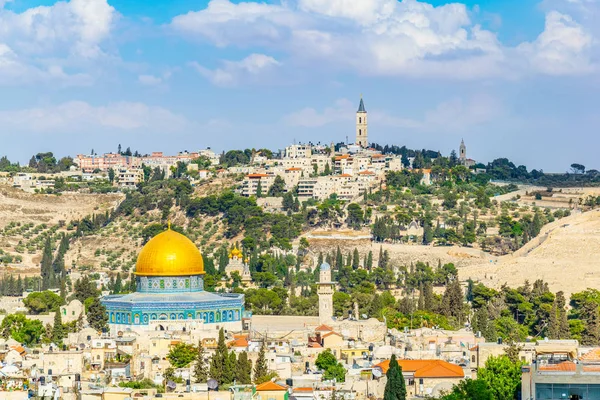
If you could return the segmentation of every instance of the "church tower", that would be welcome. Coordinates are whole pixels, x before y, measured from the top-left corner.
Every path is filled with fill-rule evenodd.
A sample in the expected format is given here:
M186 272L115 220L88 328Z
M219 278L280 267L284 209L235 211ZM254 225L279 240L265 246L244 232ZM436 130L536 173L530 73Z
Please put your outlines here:
M359 107L356 116L356 139L355 144L359 145L364 148L368 148L368 133L367 114L362 97L361 97Z
M319 320L321 324L323 324L331 322L333 318L333 296L335 283L331 279L331 268L329 264L323 263L320 267L320 280L318 284L319 308Z
M463 164L465 163L466 159L466 146L463 139L461 142L459 150L459 161Z

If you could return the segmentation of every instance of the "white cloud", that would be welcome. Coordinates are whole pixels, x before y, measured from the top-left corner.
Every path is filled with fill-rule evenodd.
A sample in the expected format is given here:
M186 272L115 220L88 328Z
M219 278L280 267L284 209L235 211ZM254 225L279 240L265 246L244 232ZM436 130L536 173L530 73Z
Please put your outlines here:
M124 102L112 103L105 106L94 106L82 101L71 101L54 106L40 107L18 110L0 111L0 125L3 131L83 133L100 129L116 129L126 131L145 129L172 131L180 130L188 125L188 121L183 117L161 107L155 107L140 103Z
M82 0L60 1L51 6L39 6L17 13L3 8L4 2L0 1L0 55L0 84L20 84L45 82L73 85L89 84L91 80L89 74L83 71L98 68L99 58L107 55L101 45L108 39L117 16L115 9L105 0Z
M190 64L203 76L208 79L214 84L218 86L234 86L243 83L253 83L266 73L281 65L279 62L272 57L262 54L252 54L242 60L238 61L222 61L222 67L211 70L197 63Z
M138 78L139 83L143 85L150 86L155 86L160 85L163 81L163 79L159 77L152 75L139 75Z
M496 34L473 23L464 3L451 3L435 7L428 3L415 0L303 0L283 1L271 4L246 2L233 3L229 0L211 0L206 8L175 17L171 24L172 29L189 39L207 41L221 47L234 46L245 48L263 48L287 53L291 64L306 66L318 62L321 68L348 69L367 75L385 75L436 76L457 79L475 79L491 77L514 77L530 72L531 68L540 73L581 73L581 59L587 45L576 24L566 14L557 19L556 13L549 12L545 30L530 48L528 58L541 60L524 65L521 61L524 44L517 49L503 46L497 38ZM559 49L566 50L561 59L560 68L538 68L537 63L554 58Z
M369 122L371 126L402 128L427 132L460 132L472 127L490 122L502 115L504 111L500 102L494 98L486 95L476 95L466 99L457 97L439 104L436 108L425 112L421 119L408 118L392 114L382 110L369 110ZM305 108L284 116L283 121L288 125L309 128L315 128L334 123L339 123L345 121L356 112L357 105L346 99L338 99L333 106L325 108L322 112L312 108Z
M27 54L72 54L88 58L94 58L101 54L100 44L108 37L116 16L114 8L108 4L107 0L72 0L68 2L58 2L51 6L41 6L28 9L21 13L16 13L6 10L0 10L0 41L7 43L15 43L19 45L19 50Z
M569 16L555 11L546 14L545 29L534 42L521 44L517 50L522 54L526 56L533 69L551 75L573 74L590 72L593 68L590 57L590 50L593 40L590 34L586 33L582 26L577 23Z
M319 127L335 122L344 121L356 111L354 105L347 99L338 99L332 107L327 107L321 112L320 112L313 108L308 107L292 113L284 117L283 119L286 124L293 126L306 127L308 128Z

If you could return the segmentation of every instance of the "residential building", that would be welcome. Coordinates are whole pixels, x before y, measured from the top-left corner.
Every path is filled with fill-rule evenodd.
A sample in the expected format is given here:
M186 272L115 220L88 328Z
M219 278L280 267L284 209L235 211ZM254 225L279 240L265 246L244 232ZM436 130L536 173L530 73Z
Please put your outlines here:
M460 366L441 360L401 360L397 360L402 369L402 373L406 383L407 396L417 396L421 397L428 396L437 396L443 391L451 390L452 386L459 383L465 378L465 374L463 370ZM389 368L389 359L374 366L374 370L379 370L374 375L384 376Z

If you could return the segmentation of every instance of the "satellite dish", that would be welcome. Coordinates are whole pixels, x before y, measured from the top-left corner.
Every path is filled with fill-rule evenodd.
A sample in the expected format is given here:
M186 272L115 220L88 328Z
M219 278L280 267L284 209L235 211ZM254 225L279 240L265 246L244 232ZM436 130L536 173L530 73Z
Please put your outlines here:
M207 381L207 385L210 391L211 390L217 390L218 388L218 383L214 378L213 380L212 378Z
M382 376L382 371L379 369L376 368L372 370L372 373L374 377L379 378Z
M175 382L170 380L169 380L166 385L168 388L173 390L176 389L176 385L177 386Z

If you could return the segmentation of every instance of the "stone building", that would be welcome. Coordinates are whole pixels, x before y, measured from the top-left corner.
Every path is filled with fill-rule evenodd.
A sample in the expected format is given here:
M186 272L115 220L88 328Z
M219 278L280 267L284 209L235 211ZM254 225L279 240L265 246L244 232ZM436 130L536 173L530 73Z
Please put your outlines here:
M237 247L230 251L229 258L229 262L225 269L225 271L230 278L234 272L238 273L242 279L242 282L247 283L252 281L248 260L243 260L243 254Z
M355 144L364 148L368 148L368 133L367 114L362 97L361 97L359 107L356 116L356 139Z
M333 296L335 283L331 280L331 266L327 263L323 263L320 267L320 280L318 284L319 308L319 318L321 325L332 321L333 317Z
M242 318L244 311L244 294L217 294L204 291L203 283L204 267L202 255L194 243L182 234L169 229L152 238L140 252L136 264L137 292L129 294L105 296L101 300L107 310L110 331L115 337L128 331L177 330L198 329L200 325L213 324L235 331L240 331L242 327Z

